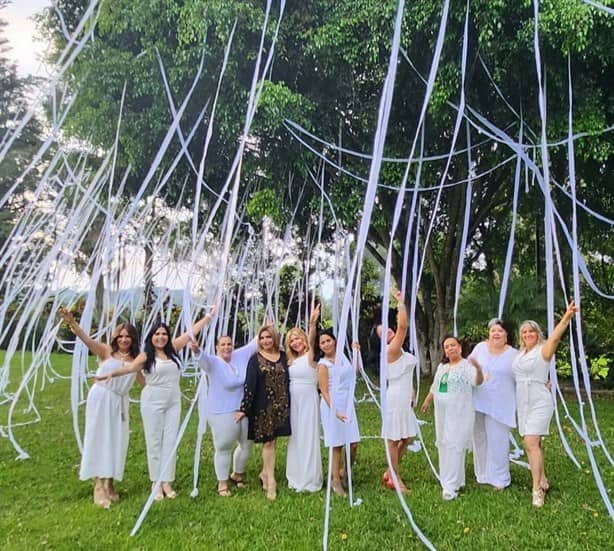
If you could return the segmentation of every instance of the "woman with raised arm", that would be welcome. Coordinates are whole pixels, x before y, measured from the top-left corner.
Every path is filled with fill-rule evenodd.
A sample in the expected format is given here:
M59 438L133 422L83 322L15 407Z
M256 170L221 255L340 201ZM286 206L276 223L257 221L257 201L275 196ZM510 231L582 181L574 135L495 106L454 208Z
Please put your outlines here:
M411 354L403 349L403 344L407 335L408 327L408 316L401 292L397 291L394 296L398 304L397 324L396 331L389 327L385 338L387 345L386 363L387 367L387 377L386 406L384 414L385 422L383 429L383 435L386 439L388 449L390 457L390 465L396 476L402 493L408 493L408 489L401 479L399 471L399 465L408 445L412 443L417 433L417 422L413 407L415 399L413 384L414 370L417 364L417 359ZM376 327L370 342L374 353L378 355L378 362L381 349L383 328L381 324ZM395 490L394 479L387 468L382 477L382 482L390 489Z
M104 508L119 500L119 496L114 486L115 479L121 481L123 477L129 439L128 394L135 380L135 374L119 379L108 385L93 384L88 393L85 411L85 428L80 473L80 480L94 479L93 503ZM115 328L110 344L104 344L93 339L78 325L70 311L60 308L60 314L63 320L77 337L82 340L91 352L97 356L99 366L95 375L102 376L118 368L123 361L133 361L139 352L137 331L134 326L128 323L122 323Z
M439 474L443 500L451 500L456 498L460 489L465 486L465 455L467 449L471 449L474 424L474 412L472 396L472 388L483 383L483 374L479 365L475 362L471 363L463 358L461 344L457 337L448 334L442 341L443 358L437 369L433 382L421 408L423 414L427 413L430 402L434 400L435 406L435 421L436 443L439 459Z
M279 349L279 335L272 325L265 325L258 332L258 352L252 356L248 363L244 388L244 396L239 410L235 415L235 421L240 422L244 417L248 417L248 438L257 443L262 443L262 470L259 476L268 500L276 500L275 457L276 437L290 435L290 402L288 369L285 353Z
M314 356L315 341L317 332L316 325L320 312L320 307L318 304L311 313L309 325L309 337L301 328L291 328L286 335L285 343L290 383L290 421L292 433L288 441L286 468L286 475L289 487L297 491L315 492L321 490L323 481L320 445L320 421L318 393L318 379Z
M144 427L149 475L153 488L158 480L163 481L154 499L158 501L164 498L174 499L177 495L171 485L175 478L176 454L174 450L178 432L181 412L181 395L180 388L181 364L178 352L186 346L190 340L190 334L187 332L171 341L169 326L159 321L150 331L145 342L145 351L137 356L135 360L101 378L105 380L142 371L146 384L141 395L141 413ZM204 317L194 324L191 332L195 337L211 320L216 308L212 308ZM168 462L167 470L161 471Z
M545 475L542 437L549 434L549 426L554 410L554 401L548 388L549 366L562 337L574 315L579 310L571 300L565 313L548 339L545 339L540 327L535 321L529 320L523 322L519 329L521 345L519 352L513 363L512 368L516 383L516 394L519 432L522 437L529 462L532 479L532 504L536 507L543 507L545 495L549 488L549 483Z
M475 413L474 434L474 467L477 483L490 485L499 491L510 485L511 480L509 462L509 440L511 429L516 426L515 415L515 385L512 370L512 363L518 351L510 345L512 333L508 325L500 319L494 318L488 324L488 339L476 345L468 359L474 361L482 367L484 374L484 383L474 389L473 397Z
M214 466L218 483L217 492L220 497L229 497L231 493L228 485L230 479L239 489L245 486L244 474L248 460L251 454L253 443L248 437L248 421L246 417L236 423L234 414L239 410L243 396L244 385L248 361L258 351L258 342L256 337L246 345L235 350L230 336L223 335L217 338L215 356L201 352L196 342L191 345L192 352L198 356L201 369L207 374L209 386L206 402L206 417L211 427L214 447ZM233 470L230 474L231 462Z
M320 410L325 443L325 447L332 448L331 487L334 493L342 497L346 495L343 484L348 469L342 469L342 452L344 445L350 444L350 466L354 464L360 435L354 404L353 390L356 374L354 367L341 351L337 351L337 340L331 329L324 329L319 334L315 357L318 369L318 382L321 395ZM354 343L352 347L357 348L359 343Z

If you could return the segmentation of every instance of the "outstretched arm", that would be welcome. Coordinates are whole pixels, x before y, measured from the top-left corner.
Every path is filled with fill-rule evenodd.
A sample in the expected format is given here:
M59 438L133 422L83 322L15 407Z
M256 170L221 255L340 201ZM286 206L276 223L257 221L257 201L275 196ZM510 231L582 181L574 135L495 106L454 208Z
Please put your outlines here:
M191 336L192 334L195 338L205 326L209 324L213 317L216 311L216 307L212 306L207 314L193 325L191 331L191 335L187 332L183 333L182 335L174 339L173 340L172 344L175 350L178 351L184 348L190 341Z
M390 362L397 360L400 356L402 352L402 347L407 335L408 327L408 319L407 310L403 300L402 292L396 291L394 295L398 303L397 328L394 337L388 345L387 354L387 360Z
M554 355L558 347L559 343L569 324L571 319L578 310L573 299L569 304L565 313L554 329L552 333L542 346L541 353L545 361L550 361Z
M132 362L128 363L122 362L122 366L118 369L106 375L102 376L97 376L94 378L98 381L107 381L114 377L118 377L132 373L141 371L146 362L147 357L145 352L141 352Z
M70 311L61 307L59 309L59 313L62 318L74 335L84 342L90 351L102 360L106 359L111 356L111 351L110 347L91 338L79 325L75 320L71 311Z
M308 344L309 348L308 353L308 361L311 367L316 368L315 358L315 354L317 333L317 321L320 315L320 304L317 304L313 309L310 315L309 325L308 340Z

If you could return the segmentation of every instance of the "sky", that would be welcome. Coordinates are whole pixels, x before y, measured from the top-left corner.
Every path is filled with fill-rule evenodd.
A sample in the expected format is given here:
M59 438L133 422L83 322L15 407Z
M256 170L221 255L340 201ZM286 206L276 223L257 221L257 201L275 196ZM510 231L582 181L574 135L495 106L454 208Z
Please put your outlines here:
M14 0L0 11L0 17L8 23L4 35L12 48L6 56L16 61L20 76L26 76L30 74L42 75L44 71L39 59L45 47L44 43L35 40L35 23L29 18L51 4L51 0Z

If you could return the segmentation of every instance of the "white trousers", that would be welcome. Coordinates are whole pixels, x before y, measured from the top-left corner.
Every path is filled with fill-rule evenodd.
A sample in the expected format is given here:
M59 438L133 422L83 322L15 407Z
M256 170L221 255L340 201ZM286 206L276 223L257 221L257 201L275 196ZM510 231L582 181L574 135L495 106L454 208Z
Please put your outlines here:
M215 451L214 456L214 466L218 481L228 480L229 476L232 456L233 469L234 473L245 473L247 463L251 454L254 442L248 439L248 418L244 416L238 424L234 419L235 412L218 414L209 414L207 419L211 427ZM232 452L234 445L238 444L233 454Z
M165 482L172 482L175 478L175 471L176 455L173 451L177 438L181 411L180 393L178 388L174 388L146 385L141 394L141 413L143 421L146 444L149 475L152 483L160 479ZM170 458L170 462L164 473L160 472Z
M438 446L439 462L439 474L442 490L455 497L460 488L465 486L465 460L466 450L462 449Z
M509 443L510 427L497 421L490 416L476 411L475 416L473 444L474 448L474 469L477 482L483 484L488 484L500 488L507 487L511 481L509 461Z

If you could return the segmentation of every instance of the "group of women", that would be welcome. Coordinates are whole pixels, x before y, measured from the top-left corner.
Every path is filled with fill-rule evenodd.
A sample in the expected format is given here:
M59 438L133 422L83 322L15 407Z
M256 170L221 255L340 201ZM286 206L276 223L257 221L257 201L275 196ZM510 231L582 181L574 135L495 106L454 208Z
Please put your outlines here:
M171 340L169 328L160 322L146 337L144 352L139 353L135 328L128 323L118 326L109 346L90 339L67 310L60 313L73 332L100 358L96 384L89 391L86 407L84 443L80 479L94 478L94 503L106 508L119 498L112 482L123 477L128 439L127 394L135 379L144 385L141 400L149 473L156 499L174 498L175 454L181 404L179 351L189 344L209 382L205 413L212 431L217 492L222 497L231 496L230 483L241 489L247 484L245 473L254 443L262 443L262 468L258 477L268 500L276 499L275 458L277 437L288 436L286 475L290 489L313 492L321 489L323 481L320 447L320 426L326 447L331 449L331 490L344 497L349 469L355 458L360 435L354 404L355 367L337 347L336 336L329 330L316 330L320 309L317 305L310 315L308 335L299 327L287 331L284 351L274 325L266 323L249 344L235 350L230 336L218 336L215 356L202 351L193 339L213 317L214 310L193 325L191 332ZM528 320L520 326L521 349L512 348L510 328L500 319L490 321L488 340L478 344L467 359L463 359L461 342L453 335L442 340L444 356L421 410L425 414L432 400L435 405L436 444L439 454L439 474L443 499L454 499L465 483L465 451L473 447L476 482L502 489L510 485L509 440L517 412L519 429L529 460L533 482L532 504L542 507L549 485L545 475L541 439L547 432L554 408L547 381L550 361L571 318L577 310L573 301L549 338L545 339L537 323ZM386 391L382 419L389 466L381 482L404 493L408 491L398 469L406 448L418 434L413 383L416 358L403 349L409 320L401 294L397 292L398 310L396 329L374 328L375 343L386 341ZM345 466L342 450L347 445L350 452Z
M532 480L532 505L542 508L549 483L545 475L542 437L549 433L549 426L554 410L554 402L550 392L549 367L561 339L577 309L573 300L548 339L545 338L538 324L530 319L519 326L520 346L518 350L512 347L512 331L502 319L492 319L488 325L488 339L476 345L466 361L462 356L461 342L455 337L449 335L443 339L444 358L438 367L429 392L422 405L422 412L426 413L432 400L435 404L436 445L439 453L439 474L443 499L454 499L465 483L465 450L473 448L476 481L503 491L510 483L509 443L511 430L516 427L516 417L529 462Z

